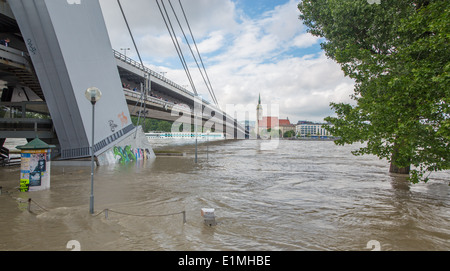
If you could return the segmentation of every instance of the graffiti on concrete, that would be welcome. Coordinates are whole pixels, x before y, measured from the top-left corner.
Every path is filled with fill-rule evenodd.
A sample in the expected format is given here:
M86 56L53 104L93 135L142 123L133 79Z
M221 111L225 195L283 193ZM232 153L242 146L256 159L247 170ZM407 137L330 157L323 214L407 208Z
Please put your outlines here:
M118 126L119 125L115 124L113 120L110 120L109 123L109 127L110 125L111 132L115 132Z
M132 149L130 145L128 145L124 147L116 146L113 149L113 151L114 157L118 163L124 164L137 161L148 160L151 156L149 149Z
M125 127L128 123L128 119L125 115L123 111L122 113L118 115L119 120L120 119L122 127Z

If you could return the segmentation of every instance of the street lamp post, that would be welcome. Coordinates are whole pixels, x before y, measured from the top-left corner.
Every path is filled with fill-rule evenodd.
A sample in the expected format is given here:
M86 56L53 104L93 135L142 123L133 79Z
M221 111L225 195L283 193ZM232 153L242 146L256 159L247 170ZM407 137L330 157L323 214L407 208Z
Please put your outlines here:
M212 131L208 130L207 133L207 161L209 161L209 140L210 132Z
M87 100L91 102L92 106L92 132L91 153L91 184L90 205L90 214L94 214L94 140L95 132L94 134L95 122L95 105L100 99L102 95L101 91L97 88L93 87L92 88L88 88L85 93Z
M200 103L198 99L200 98L197 93L194 98L194 121L195 141L195 162L197 165L198 161L198 127L199 121L201 124L202 118L202 106L201 101L200 99ZM200 120L199 118L200 116Z
M127 55L127 51L132 50L129 48L121 48L122 51L124 51L125 59Z
M195 122L195 162L197 165L198 161L198 137L197 126Z

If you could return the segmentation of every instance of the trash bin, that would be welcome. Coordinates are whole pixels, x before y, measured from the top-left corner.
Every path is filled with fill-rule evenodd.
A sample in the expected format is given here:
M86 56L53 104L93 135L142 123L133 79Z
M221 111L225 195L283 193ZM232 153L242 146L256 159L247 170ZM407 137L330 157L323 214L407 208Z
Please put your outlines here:
M39 191L50 189L50 178L51 156L51 149L56 147L52 145L49 145L38 138L37 138L23 146L15 147L21 151L21 162L20 185L20 192Z

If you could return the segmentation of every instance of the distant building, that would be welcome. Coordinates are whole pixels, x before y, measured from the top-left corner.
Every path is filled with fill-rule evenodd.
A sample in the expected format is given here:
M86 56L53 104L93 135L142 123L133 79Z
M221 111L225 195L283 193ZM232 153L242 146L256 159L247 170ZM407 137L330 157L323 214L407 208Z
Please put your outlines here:
M263 108L261 102L261 95L259 95L259 99L257 107L257 118L255 128L256 134L256 138L259 139L261 134L260 123L262 121L263 117Z
M289 118L286 119L280 119L280 123L279 127L282 133L282 137L288 131L295 131L296 129L296 125L290 123Z
M297 125L306 124L313 124L315 123L311 121L301 120L299 121L298 121Z
M304 122L306 123L298 124L296 127L296 132L297 136L304 137L317 137L324 138L331 137L332 135L329 131L324 128L323 127L324 124L318 123Z
M280 123L280 121L278 117L263 117L258 123L259 132L263 131L261 130L275 129L279 129Z
M237 122L243 126L249 126L250 128L254 128L256 124L256 122L254 121L244 120L246 121L239 121Z
M285 132L288 131L295 131L295 125L291 124L288 118L286 119L279 119L278 117L274 117L270 116L263 117L263 110L261 102L261 96L259 96L259 100L257 108L257 119L258 119L256 123L255 128L257 132L257 137L260 138L261 132L265 130L268 131L269 129L272 130L280 130L281 132L281 138Z

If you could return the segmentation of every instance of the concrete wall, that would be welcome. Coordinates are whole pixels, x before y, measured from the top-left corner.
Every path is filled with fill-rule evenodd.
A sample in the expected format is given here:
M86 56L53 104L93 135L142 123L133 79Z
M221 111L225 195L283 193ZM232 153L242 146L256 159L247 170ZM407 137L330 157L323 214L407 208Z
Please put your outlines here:
M102 154L98 156L98 164L101 166L115 164L140 163L148 160L152 160L156 158L155 153L140 125L136 130L127 137L120 140L116 142L114 146Z
M101 153L113 146L115 141L123 137L128 136L133 127L120 80L103 16L98 0L8 0L20 28L38 76L61 146L64 158L72 158L90 156L92 107L83 94L88 87L97 87L103 92L103 96L96 106L95 135L96 153Z

